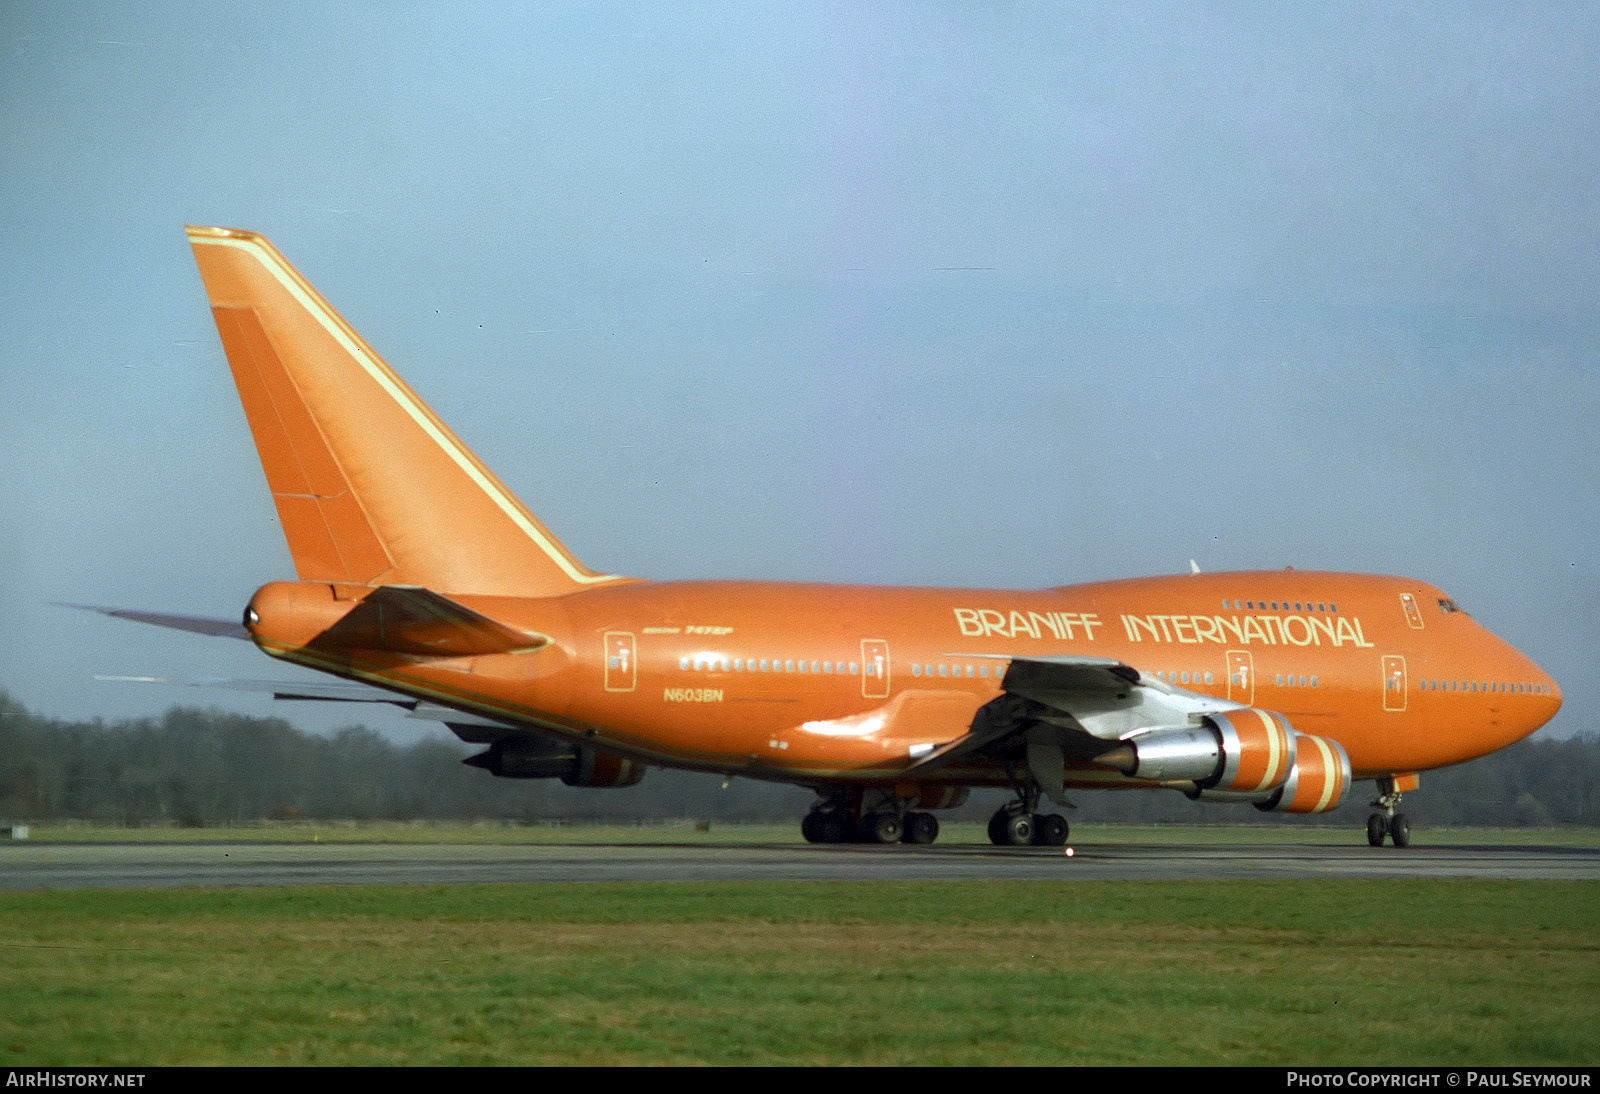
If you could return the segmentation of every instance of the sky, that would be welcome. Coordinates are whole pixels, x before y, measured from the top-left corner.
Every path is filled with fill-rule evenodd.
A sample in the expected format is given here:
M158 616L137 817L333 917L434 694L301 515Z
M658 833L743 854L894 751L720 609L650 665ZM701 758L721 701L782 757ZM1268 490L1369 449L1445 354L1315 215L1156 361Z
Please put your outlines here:
M145 716L181 700L284 715L245 693L96 682L96 674L296 678L246 644L164 631L55 606L64 601L235 618L255 587L293 574L181 226L211 224L261 230L583 562L598 570L661 579L717 577L1022 588L1184 571L1294 567L1402 574L1434 583L1558 678L1567 704L1546 735L1595 730L1600 639L1600 9L1593 5L737 3L719 4L62 4L2 1L0 29L0 687L38 712L69 718ZM391 716L368 723L400 738L437 728ZM329 729L350 714L292 710L299 724Z

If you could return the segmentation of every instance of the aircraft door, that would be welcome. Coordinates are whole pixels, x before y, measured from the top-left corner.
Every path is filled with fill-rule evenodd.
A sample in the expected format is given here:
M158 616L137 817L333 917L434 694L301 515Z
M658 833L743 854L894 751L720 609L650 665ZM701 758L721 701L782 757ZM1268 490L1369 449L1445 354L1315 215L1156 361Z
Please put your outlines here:
M636 660L635 637L631 632L606 632L604 637L606 654L605 669L605 690L609 692L632 692L636 683Z
M1406 669L1404 657L1399 655L1386 655L1381 658L1384 678L1383 707L1386 711L1401 712L1407 709L1407 697Z
M1409 593L1401 593L1400 597L1405 615L1409 626L1413 629L1423 629L1425 624L1414 596Z
M861 682L863 698L888 698L890 683L890 663L888 643L884 640L874 639L863 639L861 643L862 664L861 669Z
M1228 699L1249 706L1254 706L1255 677L1252 654L1247 650L1227 650L1228 688L1227 695Z

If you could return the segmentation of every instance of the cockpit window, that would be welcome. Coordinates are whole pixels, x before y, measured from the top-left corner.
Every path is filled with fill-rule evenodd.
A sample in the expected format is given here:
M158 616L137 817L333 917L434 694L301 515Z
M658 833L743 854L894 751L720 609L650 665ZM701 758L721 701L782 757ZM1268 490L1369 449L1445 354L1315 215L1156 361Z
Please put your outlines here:
M1438 598L1438 604L1442 612L1448 614L1463 611L1451 598Z

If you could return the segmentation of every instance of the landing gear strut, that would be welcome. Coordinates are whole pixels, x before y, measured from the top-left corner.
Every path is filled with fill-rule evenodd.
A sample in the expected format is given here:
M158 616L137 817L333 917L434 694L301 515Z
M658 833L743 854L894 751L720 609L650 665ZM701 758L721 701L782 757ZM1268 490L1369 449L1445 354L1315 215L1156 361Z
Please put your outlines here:
M1066 818L1058 814L1037 812L1041 791L1036 781L1030 777L1018 778L1009 765L1007 769L1018 797L997 810L988 823L988 835L992 843L999 846L1023 846L1028 845L1063 846L1067 843L1070 829Z
M1402 795L1395 787L1395 781L1391 778L1378 779L1379 795L1371 804L1377 811L1368 816L1367 835L1370 846L1381 847L1387 835L1395 847L1409 847L1411 840L1409 821L1405 814L1396 811Z

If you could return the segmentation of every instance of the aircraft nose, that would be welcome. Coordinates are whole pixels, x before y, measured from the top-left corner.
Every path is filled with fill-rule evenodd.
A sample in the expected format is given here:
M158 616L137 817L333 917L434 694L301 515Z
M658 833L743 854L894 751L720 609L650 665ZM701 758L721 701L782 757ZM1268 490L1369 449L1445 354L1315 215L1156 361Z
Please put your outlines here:
M1525 734L1531 733L1548 723L1562 707L1563 694L1559 685L1552 676L1530 658L1518 652L1524 663L1524 679L1529 682L1524 685L1532 691L1528 725L1525 730Z
M1558 683L1547 673L1535 666L1540 675L1541 683L1545 686L1549 709L1547 719L1554 716L1559 710L1563 703L1563 693Z

